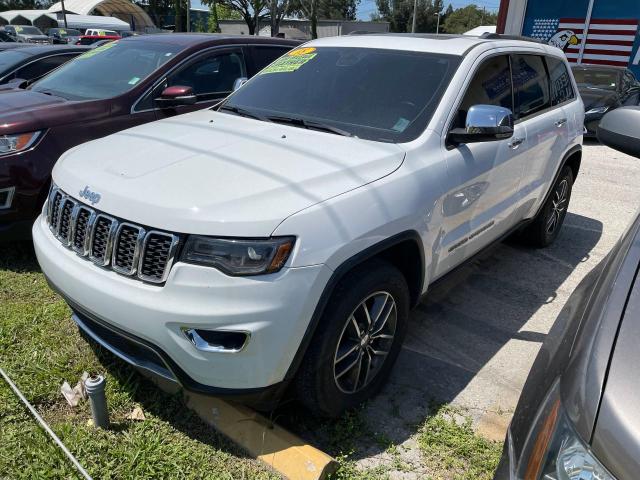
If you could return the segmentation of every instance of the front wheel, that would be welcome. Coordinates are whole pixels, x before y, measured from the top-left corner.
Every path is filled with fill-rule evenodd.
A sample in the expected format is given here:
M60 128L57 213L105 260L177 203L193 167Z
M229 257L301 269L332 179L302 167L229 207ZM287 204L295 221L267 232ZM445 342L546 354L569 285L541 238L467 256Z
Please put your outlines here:
M559 234L565 218L571 197L573 182L574 180L572 168L565 166L553 186L551 194L536 217L523 231L521 236L526 242L535 247L541 248L546 247L553 243Z
M298 373L296 386L299 398L311 412L323 417L336 417L346 410L355 407L375 394L385 382L398 355L406 332L409 309L409 291L404 277L393 265L380 261L373 261L349 273L340 281L330 299Z

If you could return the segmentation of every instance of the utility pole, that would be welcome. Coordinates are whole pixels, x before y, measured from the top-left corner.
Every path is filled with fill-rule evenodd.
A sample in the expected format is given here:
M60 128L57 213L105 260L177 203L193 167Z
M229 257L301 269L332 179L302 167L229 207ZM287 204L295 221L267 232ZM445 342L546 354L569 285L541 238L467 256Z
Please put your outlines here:
M68 28L66 12L64 1L65 0L61 0L61 5L63 18L64 28L66 29Z
M439 34L439 27L441 12L439 11L436 13L437 17L437 23L436 34Z
M187 0L186 22L186 30L187 32L191 32L190 17L191 0Z
M415 33L416 29L416 25L417 7L417 0L414 0L413 18L412 23L412 33Z

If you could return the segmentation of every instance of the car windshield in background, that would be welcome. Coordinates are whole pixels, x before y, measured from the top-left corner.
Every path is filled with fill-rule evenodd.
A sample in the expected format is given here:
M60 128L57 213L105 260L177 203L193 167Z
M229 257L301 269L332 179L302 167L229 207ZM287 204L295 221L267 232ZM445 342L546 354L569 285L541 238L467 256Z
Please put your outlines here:
M30 88L34 91L55 95L71 100L103 99L117 96L131 89L166 62L172 58L185 47L163 43L128 41L114 41L91 50L77 57L37 82Z
M30 26L16 26L15 29L18 34L29 35L43 35L41 31L36 27Z
M80 36L82 35L80 31L71 29L60 29L56 31L57 30L51 29L56 33L60 35L61 37L76 36Z
M347 134L370 140L398 143L413 140L424 130L460 61L460 57L441 54L380 49L332 47L307 47L293 50L264 69L248 83L235 93L222 105L221 110L240 115L254 116L261 119L342 134Z
M619 80L619 76L617 72L615 72L604 70L598 70L592 69L588 70L578 69L574 69L573 71L576 82L580 86L592 87L597 88L611 90L616 90Z
M29 54L20 51L20 49L12 49L10 50L6 50L0 51L0 70L5 69L29 57Z

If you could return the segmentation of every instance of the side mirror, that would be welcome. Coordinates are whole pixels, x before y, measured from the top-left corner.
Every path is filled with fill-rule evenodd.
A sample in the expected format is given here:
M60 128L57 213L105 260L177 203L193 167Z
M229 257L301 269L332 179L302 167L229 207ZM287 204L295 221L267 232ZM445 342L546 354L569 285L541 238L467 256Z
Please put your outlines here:
M155 99L155 103L161 108L170 108L182 105L194 105L197 101L197 97L194 93L192 88L187 86L171 86L164 89L160 97Z
M465 128L458 128L452 129L449 133L448 138L450 142L456 144L482 142L502 140L512 137L514 132L512 111L506 108L490 105L475 105L469 108L466 118L465 124Z
M633 156L640 158L640 132L638 128L640 124L640 107L622 107L607 113L601 120L597 129L597 136L600 142L607 146Z
M245 84L248 80L248 78L246 77L238 77L234 82L233 87L233 91L235 91L237 90Z
M20 89L24 89L25 88L29 85L29 81L19 78L15 78L1 85L0 86L0 90Z

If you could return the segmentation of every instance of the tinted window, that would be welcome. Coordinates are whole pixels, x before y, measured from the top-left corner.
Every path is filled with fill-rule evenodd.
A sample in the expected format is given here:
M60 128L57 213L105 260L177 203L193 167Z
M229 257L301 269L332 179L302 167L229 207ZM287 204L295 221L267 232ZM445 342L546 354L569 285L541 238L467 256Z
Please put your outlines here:
M345 131L360 138L386 142L405 142L414 139L423 132L460 61L460 57L441 54L366 48L326 47L295 49L256 76L248 83L230 96L225 105L238 107L265 116L289 117L322 124Z
M58 55L37 60L21 68L14 74L14 78L21 78L26 80L30 80L39 78L50 72L52 70L65 63L78 54L67 54L65 55Z
M257 46L252 48L253 58L255 70L256 72L261 70L265 67L271 63L276 59L288 52L291 49L287 47L263 46Z
M610 90L616 90L620 82L620 75L618 71L610 69L604 69L577 67L572 70L576 81L579 86L587 86Z
M29 55L20 51L20 49L13 49L7 50L0 51L0 72L8 70L20 62L24 61Z
M208 56L197 60L169 77L167 86L179 85L192 87L194 91L197 95L208 95L225 96L233 90L233 85L236 79L241 77L245 77L246 73L242 56L239 52L229 52Z
M465 123L466 115L470 107L476 105L492 105L504 107L513 111L512 86L509 60L507 56L498 56L490 59L484 62L474 76L468 87L463 100L458 110L454 127L464 127Z
M27 35L42 35L42 33L37 27L29 26L15 26L14 28L17 33Z
M552 105L557 105L574 98L575 97L571 80L568 70L565 64L562 60L552 57L546 57L549 73L551 88L551 99Z
M133 39L108 43L82 54L34 84L31 89L74 100L99 99L114 97L132 89L166 62L173 58L184 46L162 42L140 41Z
M515 113L517 118L523 118L533 114L550 106L550 91L548 78L542 57L533 55L512 55L512 61L515 107Z

